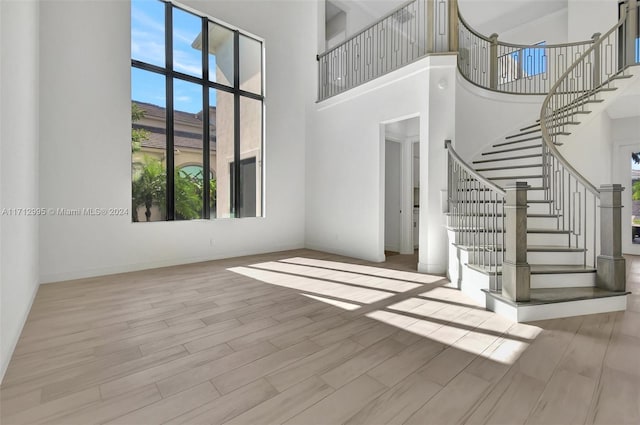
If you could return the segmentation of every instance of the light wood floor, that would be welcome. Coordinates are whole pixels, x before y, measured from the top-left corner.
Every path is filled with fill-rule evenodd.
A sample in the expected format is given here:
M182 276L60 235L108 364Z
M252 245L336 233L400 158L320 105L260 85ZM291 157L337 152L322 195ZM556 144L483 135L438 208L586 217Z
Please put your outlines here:
M445 279L411 272L416 257L392 256L386 264L373 264L306 250L299 250L46 285L41 287L2 385L0 422L4 425L47 423L70 424L223 424L376 424L391 423L422 424L640 424L640 259L628 258L629 310L623 313L603 314L517 325L479 308L455 290L441 287Z

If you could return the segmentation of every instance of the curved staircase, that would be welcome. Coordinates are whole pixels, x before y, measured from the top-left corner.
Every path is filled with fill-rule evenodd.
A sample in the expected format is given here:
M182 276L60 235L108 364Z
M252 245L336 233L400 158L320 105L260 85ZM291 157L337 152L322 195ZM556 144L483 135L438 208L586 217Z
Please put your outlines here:
M623 10L620 22L603 36L595 35L593 41L562 74L549 90L543 103L540 118L488 146L469 164L456 154L449 140L446 144L449 154L449 208L447 227L451 244L449 274L452 284L493 310L518 321L529 321L626 309L624 262L620 248L620 185L607 185L598 190L572 167L557 149L581 121L588 118L594 106L606 104L609 93L618 90L617 81L632 78L631 69L639 60L628 53L623 42L627 20ZM471 67L465 47L459 62L462 74ZM472 30L463 27L459 34L483 37ZM496 45L496 38L483 39ZM618 46L616 54L612 54L611 46ZM488 89L497 90L494 78L494 83Z

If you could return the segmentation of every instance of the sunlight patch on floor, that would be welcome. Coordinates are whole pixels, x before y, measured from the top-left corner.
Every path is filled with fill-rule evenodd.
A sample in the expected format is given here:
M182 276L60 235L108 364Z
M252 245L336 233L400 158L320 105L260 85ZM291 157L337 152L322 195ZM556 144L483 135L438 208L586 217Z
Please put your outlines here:
M361 307L360 305L323 297L309 294L300 294L308 298L310 298L339 308L350 311L356 310Z
M350 286L338 283L330 282L318 279L294 276L284 273L265 270L249 267L236 267L227 270L268 283L296 290L343 299L348 302L351 301L363 304L370 304L393 296L393 293L385 292L377 290Z
M433 287L414 295L425 284L440 281L441 277L353 264L296 257L284 260L259 263L244 267L235 267L227 270L267 283L300 291L302 296L348 311L353 312L375 302L375 310L364 313L366 317L445 345L504 364L513 364L542 331L538 327L514 323L482 308L459 291L444 287ZM379 303L392 297L395 298L379 308Z
M428 283L432 283L445 279L441 276L435 276L421 273L404 271L384 268L339 262L306 258L298 257L281 260L281 262L304 265L341 271L358 273L360 274L409 281L423 284Z
M252 267L281 272L290 274L322 279L356 285L393 292L403 292L421 287L423 284L378 277L363 275L358 273L341 271L287 263L283 262L266 262L252 265Z

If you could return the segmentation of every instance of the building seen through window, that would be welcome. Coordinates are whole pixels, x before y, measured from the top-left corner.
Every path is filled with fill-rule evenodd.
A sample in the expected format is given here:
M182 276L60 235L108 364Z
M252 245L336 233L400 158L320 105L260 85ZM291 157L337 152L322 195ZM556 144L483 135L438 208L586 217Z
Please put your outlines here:
M161 1L133 0L131 8L132 96L132 193L133 221L154 221L263 216L263 46L261 41L239 31Z

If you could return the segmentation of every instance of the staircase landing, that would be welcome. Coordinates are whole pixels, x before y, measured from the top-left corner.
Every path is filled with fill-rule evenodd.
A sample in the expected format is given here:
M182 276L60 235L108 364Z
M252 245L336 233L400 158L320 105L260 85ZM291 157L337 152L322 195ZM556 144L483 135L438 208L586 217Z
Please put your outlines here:
M530 289L530 301L524 302L517 302L504 298L501 294L483 290L486 296L486 304L488 309L518 322L525 322L582 315L626 310L627 296L631 292L621 292L611 291L595 287L562 287L560 288L550 288Z

